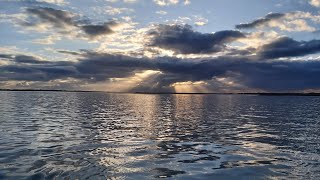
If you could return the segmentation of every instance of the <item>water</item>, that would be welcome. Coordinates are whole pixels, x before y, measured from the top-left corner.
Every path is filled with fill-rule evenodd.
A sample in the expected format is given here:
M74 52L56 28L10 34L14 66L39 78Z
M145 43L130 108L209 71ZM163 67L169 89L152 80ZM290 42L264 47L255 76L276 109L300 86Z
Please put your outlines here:
M251 96L239 95L153 95L131 94L82 93L60 92L0 92L0 179L140 179L164 178L183 179L307 179L320 179L320 97Z

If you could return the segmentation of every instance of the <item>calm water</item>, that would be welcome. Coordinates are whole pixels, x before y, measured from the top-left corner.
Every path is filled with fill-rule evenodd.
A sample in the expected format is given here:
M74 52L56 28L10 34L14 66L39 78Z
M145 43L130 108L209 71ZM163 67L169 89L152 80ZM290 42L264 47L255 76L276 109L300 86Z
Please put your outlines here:
M144 179L161 178L184 179L286 179L320 179L320 97L288 97L225 95L152 95L130 94L82 93L44 92L0 92L0 179L107 179Z

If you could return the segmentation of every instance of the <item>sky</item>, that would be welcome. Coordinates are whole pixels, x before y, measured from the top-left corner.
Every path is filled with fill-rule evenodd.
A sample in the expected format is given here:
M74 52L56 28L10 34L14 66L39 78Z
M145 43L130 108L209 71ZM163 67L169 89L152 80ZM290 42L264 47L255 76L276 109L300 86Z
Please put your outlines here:
M33 89L80 90L119 92L166 92L189 93L276 92L320 92L320 0L127 0L0 0L0 89Z

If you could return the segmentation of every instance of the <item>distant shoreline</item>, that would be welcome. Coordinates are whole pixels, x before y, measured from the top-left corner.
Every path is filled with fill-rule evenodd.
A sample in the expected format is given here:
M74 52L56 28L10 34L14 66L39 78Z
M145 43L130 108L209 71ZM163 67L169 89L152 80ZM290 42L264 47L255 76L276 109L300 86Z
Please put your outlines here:
M36 89L0 89L0 91L9 91L32 92L96 92L105 93L124 94L179 94L184 95L182 94L189 95L207 95L211 94L216 95L250 95L269 96L320 96L320 93L244 93L246 92L242 93L181 93L161 92L118 92L98 91L90 91L70 90L54 90Z

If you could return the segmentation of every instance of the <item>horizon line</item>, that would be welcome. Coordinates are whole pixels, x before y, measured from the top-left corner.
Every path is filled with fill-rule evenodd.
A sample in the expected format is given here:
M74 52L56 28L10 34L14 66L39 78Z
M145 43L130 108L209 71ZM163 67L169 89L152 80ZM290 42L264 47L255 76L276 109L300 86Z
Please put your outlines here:
M320 96L320 92L207 92L203 93L199 92L139 92L141 91L133 92L117 92L105 91L85 90L73 90L53 89L0 89L0 91L33 91L58 92L94 92L120 94L175 94L204 95L208 94L223 95L266 95L273 96L271 95L278 96Z

